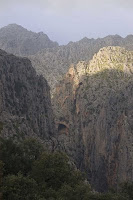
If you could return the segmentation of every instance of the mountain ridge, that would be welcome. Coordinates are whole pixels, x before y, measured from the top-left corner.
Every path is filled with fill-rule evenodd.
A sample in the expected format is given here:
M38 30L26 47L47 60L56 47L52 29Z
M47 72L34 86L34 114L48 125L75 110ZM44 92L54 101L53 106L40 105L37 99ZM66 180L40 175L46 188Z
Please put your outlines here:
M120 40L117 40L117 36L107 36L106 38L100 39L95 40L93 39L88 40L88 42L84 41L84 42L81 40L77 42L72 42L65 46L65 45L50 49L40 51L40 52L35 55L28 57L31 61L33 66L36 66L36 69L38 74L42 74L47 79L49 84L51 88L51 92L53 93L55 87L59 80L61 80L67 71L71 63L72 64L76 64L80 61L87 61L87 62L92 59L93 55L98 52L101 48L109 46L119 46L124 47L128 50L133 50L133 37L132 35L130 39L127 44L127 37Z
M24 28L20 25L15 24L11 24L7 26L0 29L0 48L8 52L18 56L26 56L34 54L41 50L41 49L50 48L57 46L58 46L58 43L54 42L51 41L47 35L42 32L37 33L30 31L29 31L25 28Z
M12 24L0 29L0 48L16 55L23 56L27 56L31 61L33 66L36 70L39 75L43 75L47 80L51 88L51 93L53 94L55 86L62 77L68 70L71 63L75 64L82 60L88 62L93 56L96 53L103 47L112 46L119 46L124 47L128 50L133 50L133 35L129 35L124 38L118 35L110 35L103 38L99 38L95 39L94 38L90 39L86 37L76 42L70 42L66 45L62 45L60 46L50 41L49 40L47 35L43 33L34 33L26 29L19 25ZM16 31L18 29L24 30L23 37L21 36L23 31ZM16 37L21 38L16 43ZM36 41L36 37L41 38ZM14 37L14 33L16 33L15 40ZM3 40L3 37L7 39ZM4 36L2 32L4 31ZM29 40L30 36L32 38ZM7 33L7 37L5 36Z

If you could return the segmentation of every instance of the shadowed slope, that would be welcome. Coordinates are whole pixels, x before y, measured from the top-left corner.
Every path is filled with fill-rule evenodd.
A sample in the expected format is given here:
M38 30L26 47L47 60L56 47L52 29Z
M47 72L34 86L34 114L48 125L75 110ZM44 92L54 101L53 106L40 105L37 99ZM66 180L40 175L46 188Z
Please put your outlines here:
M50 89L48 85L46 80L41 76L37 76L35 71L30 62L27 58L21 58L11 55L7 54L7 53L0 50L0 135L7 137L14 137L20 139L24 137L30 136L38 137L45 141L45 140L49 142L51 137L53 137L55 133L53 115L50 96Z

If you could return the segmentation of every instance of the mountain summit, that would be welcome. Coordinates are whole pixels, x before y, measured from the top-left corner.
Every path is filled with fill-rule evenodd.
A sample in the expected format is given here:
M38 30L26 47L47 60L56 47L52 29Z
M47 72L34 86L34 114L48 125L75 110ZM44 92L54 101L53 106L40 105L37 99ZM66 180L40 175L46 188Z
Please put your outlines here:
M21 26L16 24L11 24L7 26L0 29L0 48L6 51L15 55L22 56L26 56L35 54L39 51L44 50L42 49L56 47L59 45L57 43L50 40L47 35L41 32L39 33L35 33L31 31L29 31Z

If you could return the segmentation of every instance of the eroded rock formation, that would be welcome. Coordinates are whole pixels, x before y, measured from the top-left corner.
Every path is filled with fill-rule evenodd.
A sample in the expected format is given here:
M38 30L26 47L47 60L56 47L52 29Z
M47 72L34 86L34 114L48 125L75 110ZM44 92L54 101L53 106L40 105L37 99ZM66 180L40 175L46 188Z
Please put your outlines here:
M98 53L99 50L104 47L111 46L119 46L124 47L128 50L133 50L133 36L131 35L130 35L125 38L123 38L117 35L111 36L111 35L104 38L94 39L83 38L83 39L77 42L71 42L67 45L65 45L54 48L47 49L43 50L35 55L31 56L30 59L38 74L42 74L47 80L51 88L51 90L52 94L58 81L61 80L64 75L68 70L70 65L72 64L76 64L80 61L85 61L87 62L91 60L95 53Z
M58 138L62 144L62 147L74 161L79 168L86 172L89 180L96 190L103 191L108 189L108 187L115 186L119 183L127 180L129 181L133 181L133 53L119 47L108 47L100 50L89 63L84 62L80 62L76 65L71 65L68 72L57 86L53 99L56 118L56 125L58 129Z
M37 137L49 144L48 145L51 149L52 140L52 136L53 138L55 133L53 115L51 104L50 93L50 89L48 85L46 80L41 76L37 76L35 71L30 62L27 58L22 58L7 54L5 51L0 50L0 134L6 137L12 137L21 139L26 136Z

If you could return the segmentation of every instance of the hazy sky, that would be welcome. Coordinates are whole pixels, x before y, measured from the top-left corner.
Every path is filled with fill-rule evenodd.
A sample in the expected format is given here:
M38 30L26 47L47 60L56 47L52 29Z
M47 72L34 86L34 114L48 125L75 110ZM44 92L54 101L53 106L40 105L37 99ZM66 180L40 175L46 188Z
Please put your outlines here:
M19 24L33 31L37 32L42 31L46 33L51 39L56 41L61 44L65 44L71 41L75 41L79 40L84 37L92 38L103 37L110 34L118 34L124 37L129 34L133 34L133 0L0 0L0 27L13 23Z

